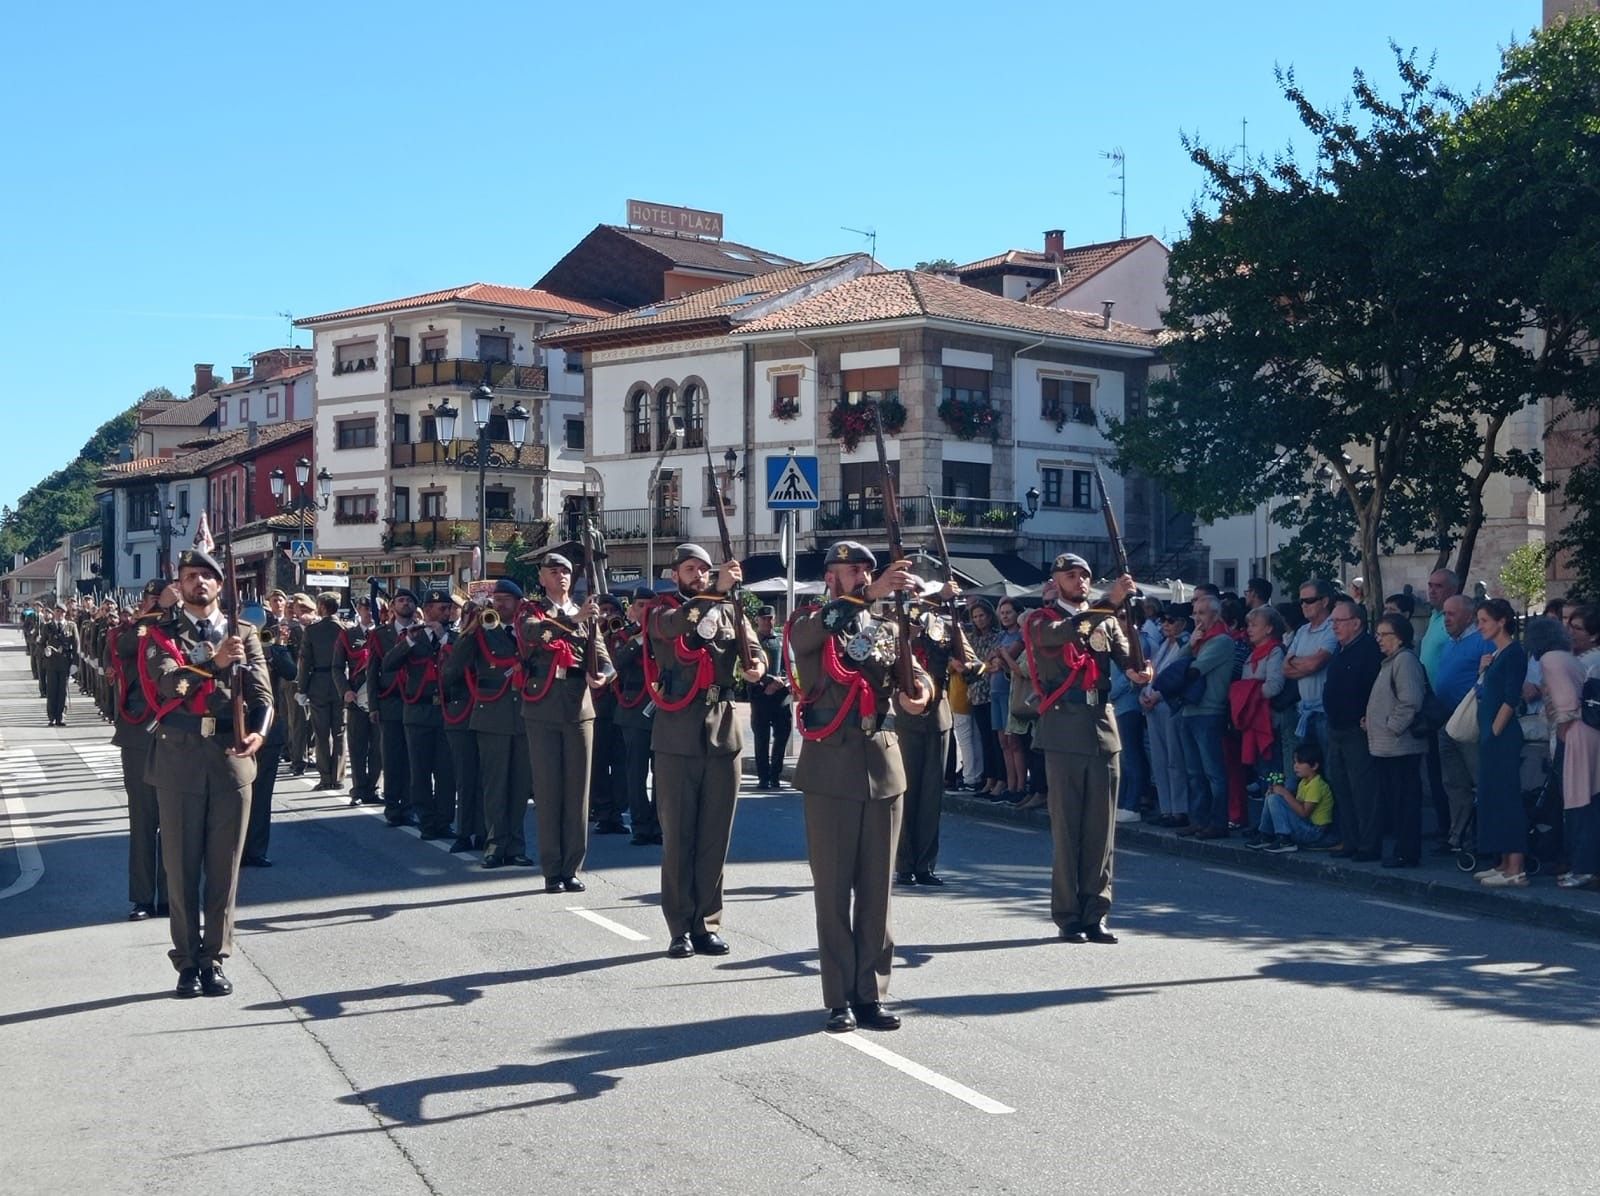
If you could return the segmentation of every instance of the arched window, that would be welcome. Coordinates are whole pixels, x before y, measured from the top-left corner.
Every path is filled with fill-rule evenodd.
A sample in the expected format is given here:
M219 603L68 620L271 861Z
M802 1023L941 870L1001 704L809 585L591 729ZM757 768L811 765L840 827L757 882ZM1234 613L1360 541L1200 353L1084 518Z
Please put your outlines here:
M689 381L684 383L682 393L683 416L685 423L684 447L690 449L702 448L706 443L706 389L699 381Z
M682 415L680 395L672 383L668 382L660 385L655 392L656 422L656 441L658 445L666 445L675 419L681 421Z
M625 406L630 452L647 453L651 450L651 427L650 392L648 388L642 386L634 389L628 396Z

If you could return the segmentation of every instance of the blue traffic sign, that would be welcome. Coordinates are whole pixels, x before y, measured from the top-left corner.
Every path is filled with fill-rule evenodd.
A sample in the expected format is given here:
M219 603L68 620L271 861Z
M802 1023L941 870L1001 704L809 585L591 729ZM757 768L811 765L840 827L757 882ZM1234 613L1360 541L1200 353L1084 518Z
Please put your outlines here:
M290 556L293 561L300 562L310 560L314 554L314 541L307 539L302 540L290 540Z
M785 456L768 456L766 463L768 496L767 505L771 510L814 510L820 506L819 489L819 465L817 456Z

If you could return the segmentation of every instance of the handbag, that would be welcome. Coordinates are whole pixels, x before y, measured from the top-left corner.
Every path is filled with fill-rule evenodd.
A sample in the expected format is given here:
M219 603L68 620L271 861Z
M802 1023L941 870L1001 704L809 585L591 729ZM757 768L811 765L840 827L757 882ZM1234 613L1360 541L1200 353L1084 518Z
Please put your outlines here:
M1600 730L1600 677L1590 677L1583 682L1580 698L1581 720L1589 726Z
M1204 692L1204 680L1198 670L1193 668L1192 659L1185 652L1165 665L1154 679L1153 686L1174 711L1185 705L1198 701ZM1191 680L1191 672L1196 680Z
M1424 698L1404 734L1427 739L1436 734L1447 722L1451 713L1433 690L1424 673ZM1391 692L1398 699L1397 683L1391 668Z
M1469 744L1477 742L1479 738L1479 729L1477 712L1478 704L1477 691L1475 687L1469 689L1445 724L1445 732L1458 743Z

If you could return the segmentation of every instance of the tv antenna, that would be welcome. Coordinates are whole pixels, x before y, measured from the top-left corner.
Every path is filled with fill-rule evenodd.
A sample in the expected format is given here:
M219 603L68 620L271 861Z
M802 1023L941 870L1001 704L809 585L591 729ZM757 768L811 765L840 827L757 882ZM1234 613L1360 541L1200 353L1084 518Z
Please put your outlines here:
M877 234L875 229L864 230L847 226L840 226L841 230L853 233L867 239L870 244L870 255L875 266L877 257L876 250Z
M278 317L286 319L288 331L288 343L287 347L291 348L295 347L294 342L295 333L294 320L293 314L285 310L275 313Z
M1127 239L1126 204L1126 156L1122 147L1118 146L1110 151L1102 151L1099 156L1115 164L1118 183L1117 188L1109 193L1119 196L1121 209L1120 224L1120 239Z

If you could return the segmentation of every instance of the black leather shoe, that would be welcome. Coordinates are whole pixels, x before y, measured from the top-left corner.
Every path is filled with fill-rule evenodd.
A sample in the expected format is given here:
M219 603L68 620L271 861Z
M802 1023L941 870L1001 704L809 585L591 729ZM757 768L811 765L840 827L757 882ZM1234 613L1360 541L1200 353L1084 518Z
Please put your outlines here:
M409 827L417 825L415 819L408 815L401 815L399 816L386 816L386 821L389 826L394 827Z
M241 858L241 866L265 868L269 868L273 866L273 862L267 857L263 855L247 855Z
M595 825L594 833L607 835L626 834L630 832L624 823L614 820L603 820Z
M1114 944L1118 942L1118 937L1108 929L1104 917L1092 923L1085 926L1083 932L1088 942L1103 944Z
M504 866L506 862L501 856L494 854L485 855L482 861L482 866L486 869L495 869Z
M690 935L691 941L696 953L714 956L727 955L730 951L730 947L717 933L713 932L702 935Z
M849 1007L838 1007L829 1009L829 1015L825 1025L825 1030L830 1033L844 1033L856 1030L858 1024L855 1015Z
M857 1023L861 1028L882 1031L893 1031L901 1028L901 1019L897 1015L887 1012L879 1002L856 1005L852 1007Z
M669 958L678 959L690 958L694 955L695 951L687 935L679 935L672 938L667 953Z
M894 877L895 883L904 885L913 886L917 883L915 875L910 872L897 872Z
M200 995L202 988L198 967L187 967L180 970L173 995L179 998L190 998Z
M358 795L353 795L349 801L349 805L353 807L363 804L364 799Z
M512 865L523 867L529 867L536 866L536 861L525 855L519 854L506 857L505 862Z
M1068 926L1059 928L1059 937L1061 941L1070 943L1081 944L1087 941L1083 928L1079 926Z
M582 892L586 891L586 884L576 876L564 878L562 882L565 891L570 892Z
M453 854L469 852L476 849L470 837L457 837L450 845L449 852Z
M939 887L943 887L946 882L934 872L920 872L915 874L915 880L917 884L926 886Z
M210 997L228 996L233 993L234 987L224 974L220 966L214 963L200 971L200 984L203 995Z
M556 877L546 879L544 887L546 893L560 893L565 891L565 884L562 878Z
M135 903L128 914L128 921L140 921L145 920L152 916L155 911L153 905L141 903Z

